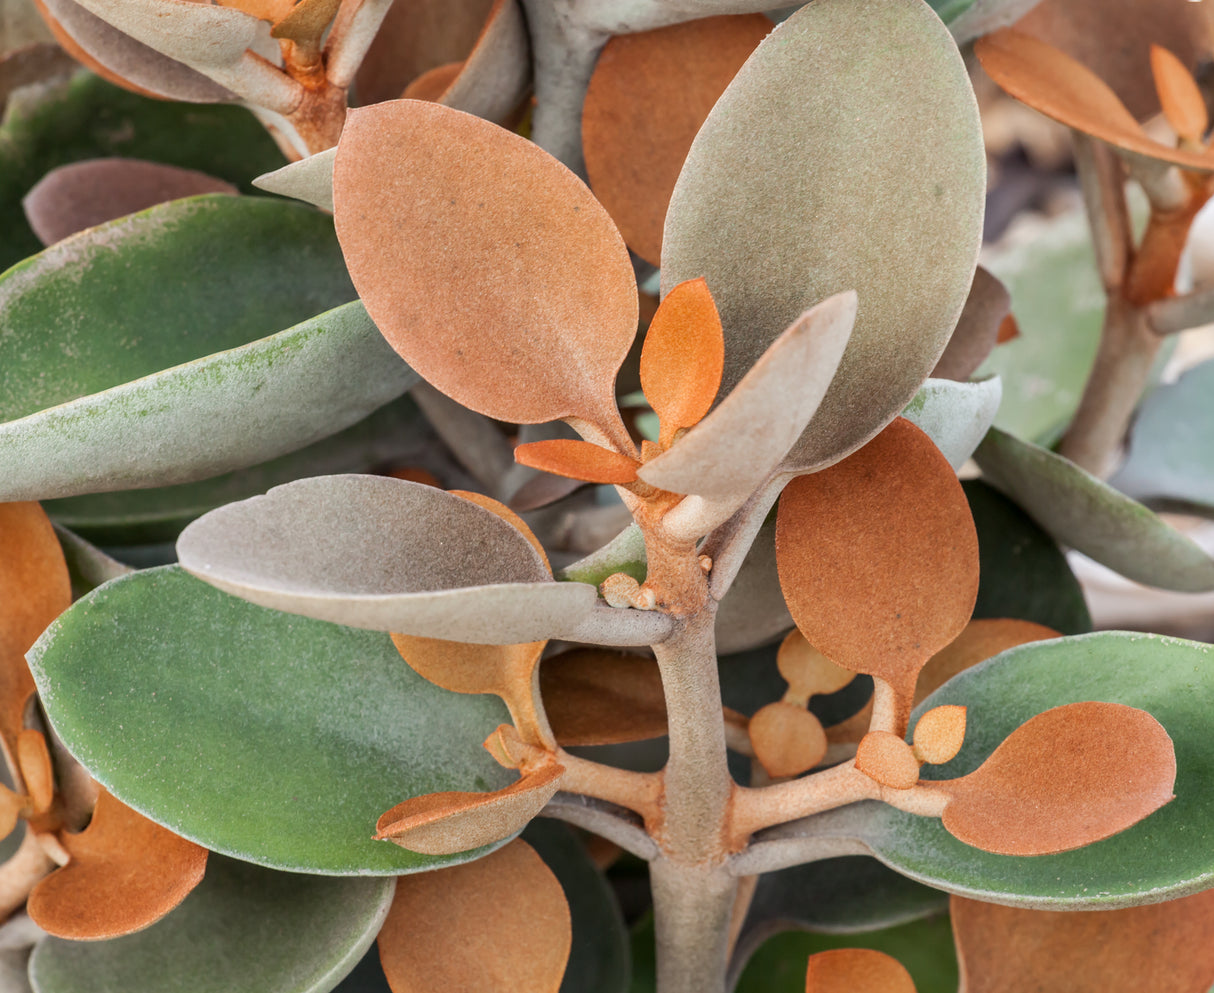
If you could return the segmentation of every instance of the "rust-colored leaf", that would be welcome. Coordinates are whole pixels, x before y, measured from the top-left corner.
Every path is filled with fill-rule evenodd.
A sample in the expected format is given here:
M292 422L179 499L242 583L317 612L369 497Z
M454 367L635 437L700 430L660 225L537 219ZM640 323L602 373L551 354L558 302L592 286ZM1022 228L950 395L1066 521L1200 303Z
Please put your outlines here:
M949 463L924 432L901 417L862 449L826 470L794 479L781 496L777 520L776 549L780 584L794 620L806 639L838 666L879 677L892 686L898 701L898 731L905 727L919 672L928 659L962 632L976 601L979 563L977 538L966 497Z
M52 934L74 940L106 939L130 933L150 925L176 907L203 878L208 850L176 835L134 811L102 791L88 827L80 834L62 833L59 839L71 858L69 863L37 884L29 896L28 911L35 922Z
M0 503L0 736L10 755L16 754L18 736L23 727L26 704L36 688L25 661L25 654L50 623L71 604L71 589L67 566L50 522L38 503Z
M638 310L636 287L627 250L604 209L571 171L526 139L467 114L421 101L394 101L350 112L333 167L336 228L354 284L374 321L391 345L424 378L461 403L490 416L517 423L536 423L564 418L595 426L597 436L626 453L634 450L615 405L614 380L636 333Z
M827 742L825 733L819 720L802 706L784 701L778 701L762 707L750 720L748 730L755 756L769 775L776 778L797 776L817 765L826 754Z
M859 743L855 760L856 768L884 786L905 791L915 786L919 780L919 764L910 746L898 735L881 730L868 732Z
M1122 704L1087 702L1055 707L1027 721L1002 742L979 768L963 778L929 784L950 797L941 819L946 829L966 844L998 854L1019 855L1051 854L1087 845L1130 827L1171 800L1177 767L1172 742L1164 728L1148 713Z
M714 104L761 40L772 30L772 22L760 13L696 19L650 31L617 35L608 42L599 58L586 95L582 119L582 133L587 172L593 189L610 213L632 250L655 266L659 264L666 209L688 151Z
M1004 318L1000 324L997 333L996 344L999 345L1005 344L1016 339L1020 336L1020 332L1018 324L1013 314L1009 313Z
M1151 66L1163 113L1170 124L1180 138L1194 144L1200 144L1209 126L1209 119L1205 101L1193 75L1177 56L1167 49L1158 45L1152 45L1150 51Z
M377 940L384 973L394 993L482 993L515 990L525 993L558 993L571 947L571 917L561 884L538 856L523 840L516 840L497 851L467 864L399 877L393 902Z
M376 826L376 839L391 841L406 849L432 855L452 854L495 842L519 831L538 813L557 790L564 768L555 762L549 762L504 789L489 793L443 792L424 795L407 800L381 815Z
M434 67L413 80L403 91L402 98L437 102L463 69L464 62L456 61Z
M843 668L832 662L806 640L799 630L795 629L785 637L777 653L777 669L790 687L785 699L806 704L811 696L834 693L846 686L855 678L855 672Z
M39 730L25 729L19 733L17 740L17 764L34 813L42 814L48 811L53 803L55 790L54 769L45 737Z
M907 970L895 959L881 952L868 949L835 949L811 955L808 961L806 984L806 993L915 993L915 986Z
M1053 912L1001 906L955 896L950 898L950 912L964 990L968 993L1037 993L1042 990L1064 990L1068 993L1206 993L1214 979L1214 889L1191 896L1151 905L1108 911Z
M673 443L676 432L694 426L711 408L720 385L724 359L724 339L720 319L706 281L702 278L683 282L674 287L662 301L648 329L640 359L640 379L646 398L660 419L660 446L667 448Z
M666 705L657 663L650 658L597 648L582 648L545 659L540 668L540 684L544 707L557 740L564 747L611 744L659 737L667 733Z
M932 377L963 381L968 380L995 347L1004 323L1010 315L1010 295L1001 282L984 268L978 267L966 302L949 342L932 372Z
M279 39L286 39L306 45L317 45L325 31L336 15L342 0L299 0L283 18L275 23L271 31L272 36Z
M570 439L552 439L518 445L514 450L515 460L520 464L566 478L602 484L626 484L636 480L639 463L631 457L588 442Z
M942 764L951 760L960 750L964 741L966 722L966 706L948 705L934 708L926 712L917 722L913 737L913 752L918 761L933 764Z

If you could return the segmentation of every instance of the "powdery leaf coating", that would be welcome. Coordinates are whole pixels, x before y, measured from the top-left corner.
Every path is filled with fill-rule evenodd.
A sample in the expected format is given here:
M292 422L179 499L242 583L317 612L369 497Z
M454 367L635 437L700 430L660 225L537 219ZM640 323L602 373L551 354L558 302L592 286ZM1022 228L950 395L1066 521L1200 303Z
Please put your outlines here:
M980 265L976 270L970 292L949 342L931 374L931 378L967 381L988 356L998 342L1005 321L1010 315L1011 299L1006 287L994 276Z
M1064 988L1069 993L1140 993L1157 990L1169 993L1206 993L1214 976L1214 943L1208 939L1214 924L1214 889L1180 899L1112 911L1053 912L1001 906L952 895L949 911L957 947L963 988L969 993L1015 993Z
M870 439L909 402L945 347L969 291L980 241L984 193L984 153L973 90L950 34L927 5L913 0L870 0L859 18L849 0L819 0L795 12L762 42L715 105L689 151L667 214L662 251L663 289L697 276L707 278L721 315L727 345L721 393L730 391L772 342L797 316L832 293L855 289L861 301L855 331L828 394L792 453L797 466L811 468L830 463Z
M827 739L820 721L802 706L782 701L777 701L762 707L749 721L748 732L756 757L770 776L777 778L798 776L817 765L827 753Z
M427 794L406 800L382 815L376 825L376 838L390 840L403 848L431 855L453 854L496 842L521 830L543 807L557 790L564 767L553 761L523 776L509 787L490 793L446 792Z
M959 752L964 740L966 721L966 707L957 705L946 705L927 711L916 724L913 737L913 748L915 756L919 761L934 764L942 764L951 760Z
M557 740L564 747L611 744L660 737L667 732L666 704L657 663L650 658L597 648L581 648L545 659L540 668L540 686L545 711Z
M904 418L896 420L864 448L826 470L795 479L782 493L777 518L776 551L781 586L793 617L807 641L838 665L885 680L909 709L919 671L931 656L951 642L967 624L977 595L979 562L977 538L965 495L951 467L927 435Z
M28 193L22 203L28 222L44 245L50 245L79 231L171 200L207 193L236 195L239 191L232 184L197 171L133 159L108 158L87 160L59 167L46 174Z
M605 211L572 172L526 139L470 115L419 101L396 101L350 112L333 169L336 226L352 279L373 319L395 349L428 381L466 406L506 421L533 423L569 417L592 423L625 453L632 447L615 406L614 380L635 336L638 314L636 287L627 250Z
M607 208L631 250L653 265L660 265L663 226L668 205L689 148L716 101L757 46L772 29L772 21L761 13L700 18L654 30L613 36L601 52L589 84L582 113L582 135L587 173L592 189Z
M335 147L307 157L255 178L252 185L265 191L301 200L331 212L333 208L332 174L336 151Z
M130 809L103 791L87 828L79 834L63 833L60 838L72 861L37 884L29 897L28 912L39 926L54 935L75 940L107 939L134 932L155 922L177 906L203 878L208 854L206 849L180 837Z
M886 731L870 731L859 742L855 760L856 768L884 786L900 790L912 789L919 780L919 764L910 746L899 736Z
M805 993L915 993L914 983L906 969L895 959L881 952L868 949L836 949L811 955L808 961Z
M1191 72L1172 52L1158 45L1152 45L1150 51L1151 66L1164 115L1179 137L1189 142L1200 144L1209 125L1209 117L1203 96Z
M261 21L239 10L182 0L82 0L81 6L133 38L171 58L200 69L219 69L234 66L254 43L261 28Z
M514 449L515 460L522 465L567 478L602 484L623 484L635 481L639 463L627 455L584 441L569 439L553 439L521 444Z
M1090 702L1058 706L1029 720L1005 739L976 771L959 779L930 784L950 797L942 817L943 826L961 841L990 852L1009 855L1037 855L1057 853L1091 844L1128 828L1172 800L1177 767L1172 742L1164 728L1147 712L1121 704Z
M36 689L25 660L25 655L47 626L71 604L71 586L67 565L50 521L37 503L0 503L0 736L9 755L15 756L27 701Z
M1010 28L978 39L974 49L983 67L993 80L1015 98L1054 119L1123 150L1202 172L1214 172L1214 155L1177 149L1157 142L1148 137L1114 91L1089 69L1063 52L1029 35Z
M561 884L531 847L517 839L498 851L466 865L401 878L378 940L381 963L394 993L484 993L491 990L517 990L529 993L558 993L572 943L571 915Z

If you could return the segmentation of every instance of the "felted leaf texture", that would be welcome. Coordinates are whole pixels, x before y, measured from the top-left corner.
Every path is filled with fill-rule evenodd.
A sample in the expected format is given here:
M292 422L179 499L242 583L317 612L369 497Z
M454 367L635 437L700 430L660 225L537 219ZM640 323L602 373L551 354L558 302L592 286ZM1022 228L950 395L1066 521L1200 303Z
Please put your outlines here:
M754 648L771 642L786 633L794 625L780 588L776 559L774 521L767 523L760 529L729 590L721 600L716 619L716 641L718 654L723 655Z
M598 592L587 584L554 582L546 566L527 538L499 517L459 497L424 485L391 478L350 474L301 480L272 489L268 494L217 509L188 526L177 543L178 557L185 568L221 589L260 605L359 627L447 639L455 631L464 642L509 645L547 638L592 611Z
M870 438L908 403L943 351L970 289L980 236L984 182L982 142L972 91L952 38L927 5L907 0L881 0L867 5L863 19L843 0L807 4L776 28L756 49L712 110L689 151L667 213L662 254L663 289L693 277L706 277L720 311L726 341L722 395L731 390L776 337L805 310L834 293L855 289L860 301L855 330L829 392L791 455L798 467L811 468L830 463ZM768 136L757 150L752 139L756 131Z
M544 993L558 993L569 957L571 941L570 909L557 879L527 842L516 840L493 854L469 864L401 879L378 940L382 967L395 993L427 993L439 989L453 993L482 993L489 990L517 989Z
M626 248L605 211L572 172L527 140L470 115L419 101L394 101L350 112L339 147L334 171L334 203L338 234L352 278L373 319L393 347L428 381L466 406L506 421L533 423L566 417L589 423L622 452L633 450L615 405L614 379L635 335L638 313L635 283Z
M839 666L881 678L892 686L901 705L908 711L919 671L931 656L953 640L969 620L978 588L978 545L965 496L949 463L926 435L907 420L898 419L861 450L827 470L795 479L782 493L777 518L776 549L780 583L793 618L810 644Z
M772 29L772 21L761 13L699 18L649 31L616 35L609 40L597 60L586 95L582 116L582 138L589 184L613 218L631 250L655 266L660 264L663 225L669 201L690 146L716 101L755 48Z
M55 936L76 940L109 939L141 930L176 908L203 878L208 856L207 849L178 836L130 809L102 790L88 827L80 834L62 833L59 838L72 860L39 882L30 894L27 910L38 925Z
M256 178L253 182L256 187L265 191L301 200L328 211L333 212L333 169L336 156L336 147L311 155Z
M981 380L962 383L944 379L928 379L900 415L928 434L955 470L959 470L970 458L992 424L1000 405L1003 393L1002 379L998 376L990 376Z
M986 269L980 266L976 269L970 292L949 342L932 372L932 378L966 381L983 362L995 346L1001 330L1010 313L1011 299L1006 287Z
M1214 948L1207 939L1214 920L1214 889L1179 899L1121 910L1060 913L1000 906L955 896L950 899L950 915L956 940L965 989L974 993L1027 993L1062 983L1071 993L1138 993L1147 989L1179 993L1206 993L1214 973Z

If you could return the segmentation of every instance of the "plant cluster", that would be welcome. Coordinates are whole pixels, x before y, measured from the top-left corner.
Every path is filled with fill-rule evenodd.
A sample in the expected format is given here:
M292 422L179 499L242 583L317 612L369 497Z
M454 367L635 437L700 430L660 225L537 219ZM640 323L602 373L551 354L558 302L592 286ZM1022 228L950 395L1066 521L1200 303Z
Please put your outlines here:
M1207 367L1157 386L1171 338L1214 317L1214 283L1190 243L1214 173L1201 64L1214 31L1206 0L817 0L775 13L747 0L55 0L0 0L0 211L9 211L0 293L0 729L9 782L0 786L0 993L100 991L716 993L803 988L809 993L1206 990L1214 983L1214 747L1204 725L1214 686L1208 644L1137 632L1096 632L1063 546L1165 591L1214 592L1214 557L1149 507L1214 516ZM1070 128L1091 242L1062 217L1029 244L979 259L987 184L976 72Z

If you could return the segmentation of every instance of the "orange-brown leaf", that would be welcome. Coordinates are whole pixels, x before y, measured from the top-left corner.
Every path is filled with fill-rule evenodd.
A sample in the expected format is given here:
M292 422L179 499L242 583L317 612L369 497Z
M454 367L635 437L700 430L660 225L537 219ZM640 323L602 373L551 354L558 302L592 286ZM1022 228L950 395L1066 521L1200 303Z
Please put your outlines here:
M914 787L919 780L919 764L910 746L900 736L879 730L867 733L859 743L855 760L856 768L880 784L894 789L905 790Z
M563 477L601 484L626 484L636 480L638 462L631 457L588 442L570 439L554 439L518 445L514 450L515 461L523 465Z
M54 800L55 786L53 765L45 737L39 730L25 729L19 733L17 741L17 764L34 813L43 814L49 810Z
M913 737L913 751L917 760L932 764L944 764L957 755L964 741L967 709L963 706L947 705L933 708L925 713L916 724Z
M52 934L75 940L107 939L130 933L150 925L176 907L201 880L205 870L207 850L170 832L102 792L88 827L80 834L63 833L59 838L71 858L69 863L37 884L29 896L28 911L36 923Z
M930 784L950 796L941 821L947 830L966 844L1001 855L1038 855L1065 851L1107 838L1135 824L1171 800L1177 767L1172 742L1164 728L1148 713L1122 704L1087 702L1058 706L1027 721L1002 742L979 768L963 778Z
M285 17L278 21L271 30L271 35L276 38L287 39L306 45L318 45L323 34L336 15L342 0L299 0Z
M393 902L378 938L380 960L393 993L483 993L512 990L528 993L558 993L571 947L571 916L561 885L540 858L523 840L516 840L494 853L464 865L399 877Z
M597 648L583 648L557 655L545 660L540 667L540 685L545 710L557 740L563 746L611 744L659 737L667 733L667 715L660 674L656 662L649 658Z
M1204 99L1196 81L1185 65L1169 50L1157 45L1151 45L1150 60L1156 87L1164 115L1179 137L1191 143L1200 144L1209 125L1208 113Z
M648 329L640 360L640 379L646 398L660 418L660 443L664 449L670 446L677 431L694 426L710 410L720 385L724 359L724 336L717 309L705 280L701 278L678 283L663 299Z
M979 560L977 538L966 497L948 461L922 431L901 417L862 449L828 469L793 480L781 496L777 520L776 547L780 584L795 623L810 643L839 666L883 679L895 689L904 724L923 663L958 636L968 620L977 596Z
M593 189L610 213L631 249L653 265L659 265L665 212L688 151L714 104L761 40L772 30L772 22L761 13L700 18L650 31L618 35L608 41L595 66L583 107L582 132L587 172Z
M851 683L855 676L853 671L844 669L832 662L806 640L799 630L794 629L783 640L777 654L777 669L790 687L786 699L793 698L804 705L811 696L834 693Z
M443 792L424 795L407 800L381 815L376 826L378 840L390 840L406 849L433 855L452 854L498 841L520 830L538 813L557 790L564 767L550 761L504 789L489 793Z
M455 61L436 66L414 79L405 89L402 95L404 99L414 99L428 101L438 101L456 78L464 66L463 61Z
M1001 906L953 896L950 901L950 913L964 989L969 993L1036 993L1042 989L1078 993L1206 993L1214 977L1214 889L1191 896L1150 905L1117 910L1054 912Z
M895 959L883 953L868 949L835 949L810 956L807 969L806 993L915 993L915 986L907 970Z
M785 701L777 701L761 708L751 719L748 726L749 737L756 757L768 774L776 778L797 776L817 765L826 754L827 742L825 733L819 720L805 708Z

